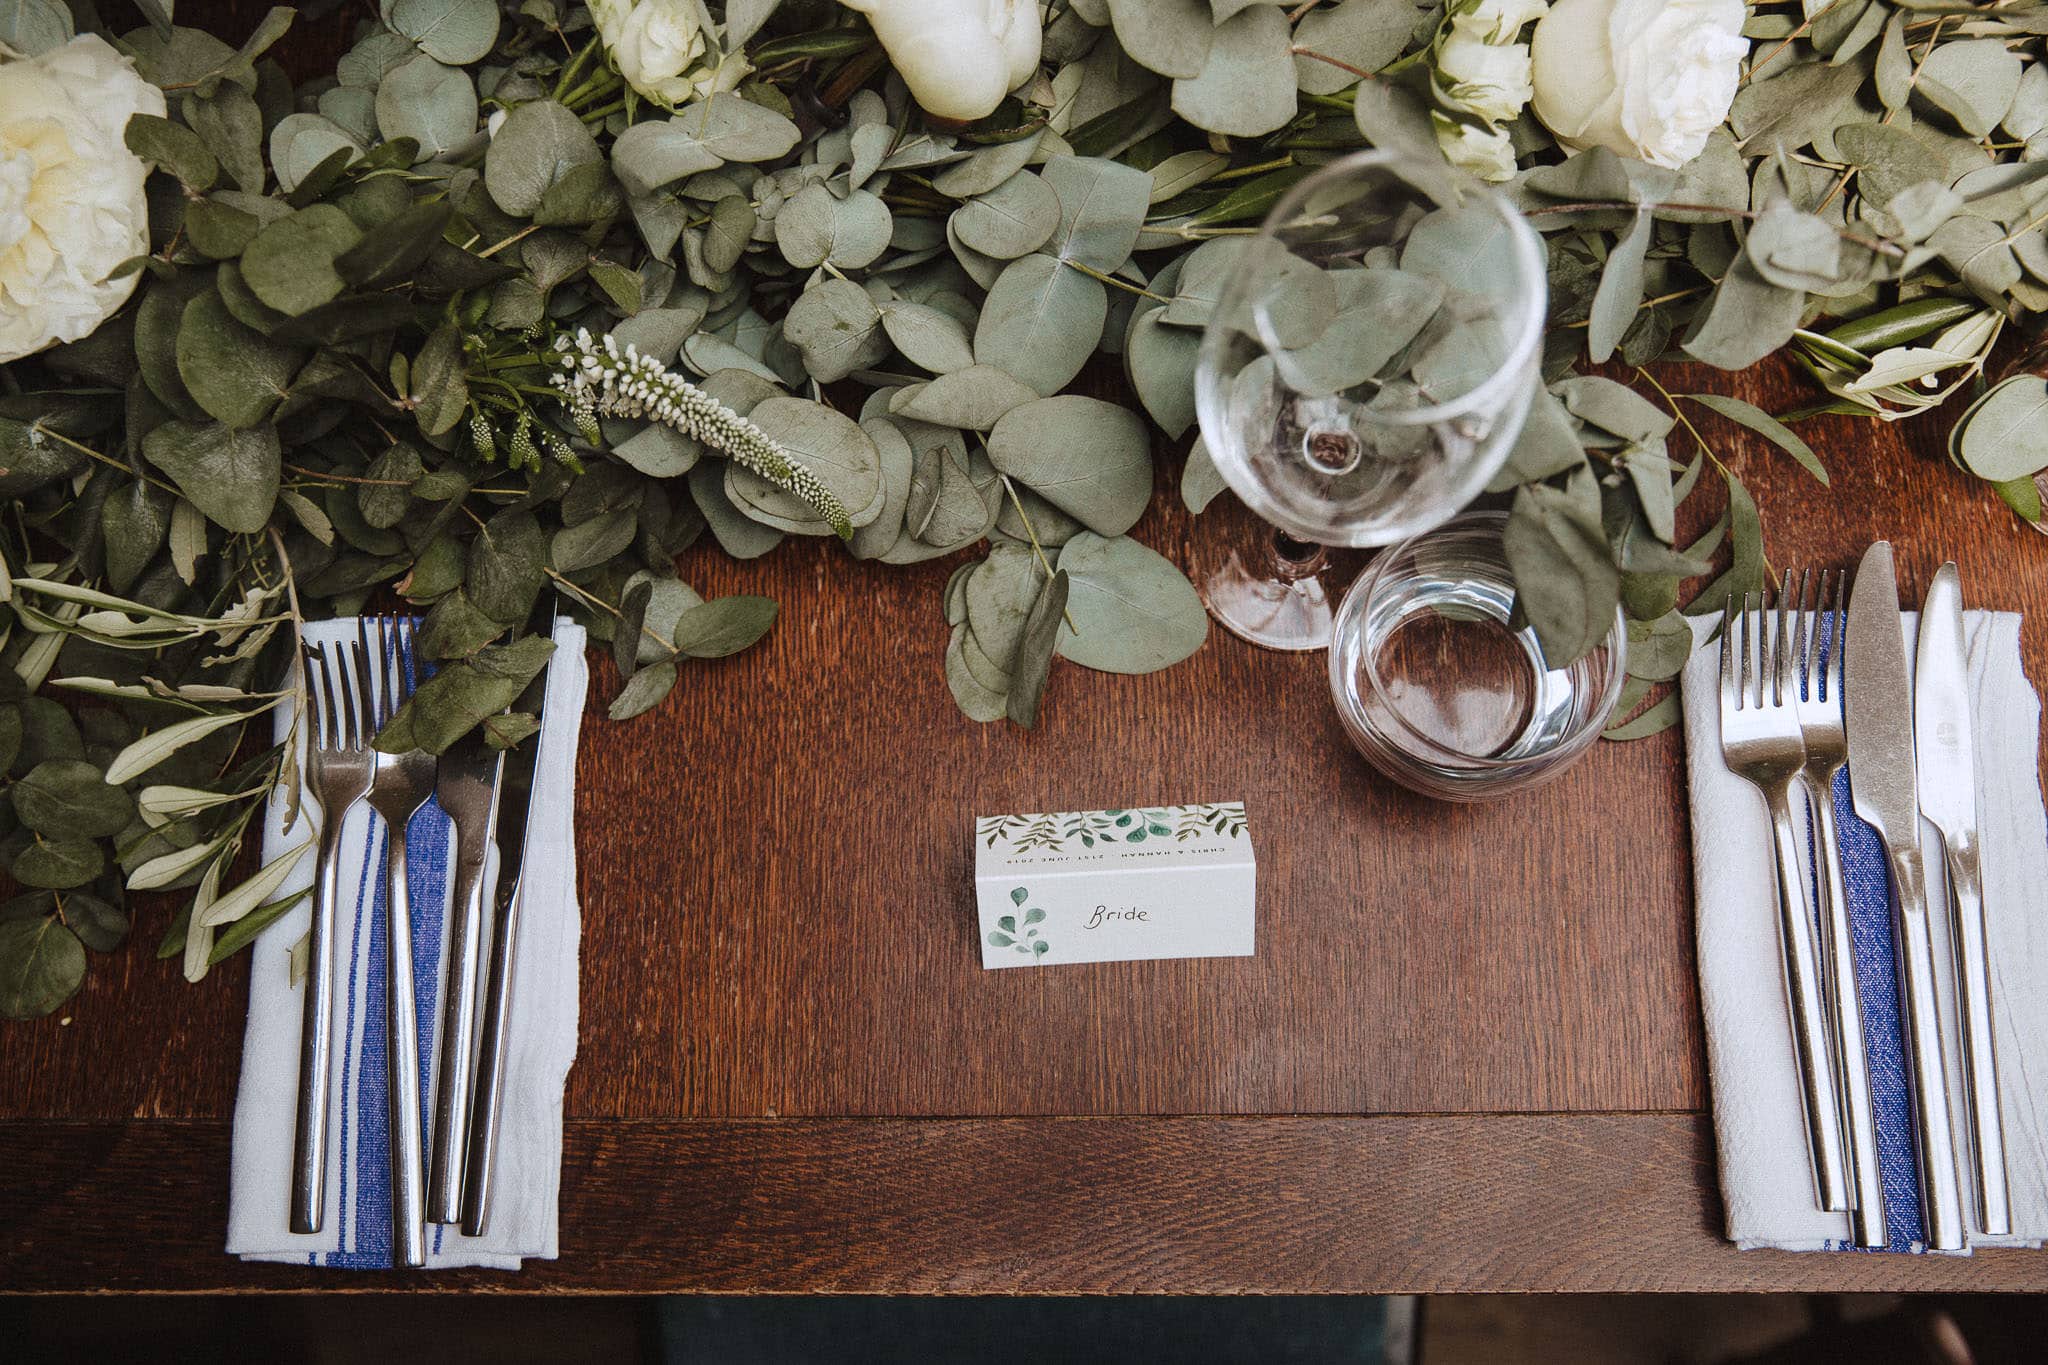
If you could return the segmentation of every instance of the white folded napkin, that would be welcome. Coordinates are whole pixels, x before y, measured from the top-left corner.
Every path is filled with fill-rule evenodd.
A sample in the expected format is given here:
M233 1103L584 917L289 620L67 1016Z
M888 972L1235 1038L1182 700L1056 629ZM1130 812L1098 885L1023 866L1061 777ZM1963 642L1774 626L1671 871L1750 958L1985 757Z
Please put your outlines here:
M383 995L383 822L360 803L344 823L337 946L338 983L326 1206L322 1233L295 1236L287 1219L298 1082L304 984L291 984L289 954L309 929L310 900L275 921L252 945L250 1004L233 1131L228 1252L250 1259L363 1269L391 1266ZM474 1266L517 1269L523 1257L556 1257L564 1083L577 1043L579 915L573 835L575 759L587 681L583 629L564 620L556 626L531 807L514 975L515 1002L491 1212L485 1235L469 1239L454 1227L429 1224L427 1268ZM431 800L410 820L408 846L425 1131L430 1131L453 835L448 817ZM308 797L296 827L283 829L283 800L272 802L263 836L265 862L317 834L321 813ZM306 636L314 643L354 638L354 618L309 625ZM283 888L286 894L311 885L314 864L308 856ZM495 852L485 871L485 905L498 872ZM275 733L283 742L292 717L281 708Z
M1833 1251L1851 1246L1848 1215L1817 1210L1782 981L1781 957L1769 874L1772 846L1766 810L1756 789L1727 770L1720 751L1717 642L1697 649L1682 678L1697 898L1697 946L1722 1187L1730 1239L1745 1247ZM2041 888L2048 885L2048 829L2037 768L2040 704L2021 667L2018 615L1972 611L1965 614L1978 772L1981 854L2013 1236L1993 1239L1970 1233L1975 1245L2038 1245L2048 1237L2048 1094L2039 1089L2048 1073L2048 917L2042 914ZM1921 1227L1882 844L1854 814L1845 779L1836 794L1892 1249L1919 1251ZM1946 883L1937 833L1922 822L1941 1015L1954 1020L1955 996ZM1952 1023L1946 1031L1947 1064L1967 1223L1976 1220L1956 1035ZM1906 615L1906 643L1910 659L1918 615ZM1694 626L1701 641L1717 622L1710 617Z

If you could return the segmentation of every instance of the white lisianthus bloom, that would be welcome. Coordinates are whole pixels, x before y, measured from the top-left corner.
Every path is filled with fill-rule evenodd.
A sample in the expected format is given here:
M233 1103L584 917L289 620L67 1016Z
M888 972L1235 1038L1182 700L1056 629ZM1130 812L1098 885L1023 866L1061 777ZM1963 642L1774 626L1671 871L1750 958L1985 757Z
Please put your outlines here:
M663 107L674 108L693 99L733 88L751 68L737 53L722 57L711 49L697 0L590 0L590 9L606 51L616 69L634 90Z
M1750 49L1741 32L1747 14L1742 0L1559 0L1538 24L1532 42L1536 115L1569 147L1605 146L1621 154L1666 167L1680 167L1701 153L1711 132L1724 121L1740 82L1741 63Z
M934 116L962 123L992 114L1006 93L1027 82L1037 71L1042 45L1042 21L1036 0L841 0L845 7L867 15L890 59L920 106Z
M1470 113L1490 123L1508 122L1517 116L1532 98L1531 58L1528 46L1511 40L1523 21L1518 22L1505 43L1490 41L1488 35L1498 30L1495 25L1475 15L1453 18L1446 33L1439 38L1436 54L1439 99L1447 106Z
M137 284L136 272L114 281L106 277L118 263L148 250L148 217L144 186L150 168L124 145L125 126L133 113L166 114L163 92L139 76L129 60L96 35L79 35L63 46L24 60L0 44L0 364L89 334L129 298Z
M1452 165L1482 180L1498 183L1512 179L1516 172L1516 160L1511 138L1506 129L1455 118L1440 111L1432 111L1431 116L1440 149Z

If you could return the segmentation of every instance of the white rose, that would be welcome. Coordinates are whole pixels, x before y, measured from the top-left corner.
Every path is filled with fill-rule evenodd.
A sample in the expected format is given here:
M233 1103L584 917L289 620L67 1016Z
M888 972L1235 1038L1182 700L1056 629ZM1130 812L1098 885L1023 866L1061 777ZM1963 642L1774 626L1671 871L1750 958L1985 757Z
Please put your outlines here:
M1497 183L1512 179L1517 169L1512 140L1507 130L1489 125L1481 125L1451 117L1439 111L1432 111L1432 120L1440 149L1451 164L1480 179Z
M163 92L137 75L130 61L97 36L81 35L32 59L5 60L12 52L0 44L0 364L52 345L85 337L122 306L137 285L137 272L112 282L106 278L115 265L148 250L148 217L144 189L149 167L125 146L124 129L132 113L166 114Z
M1007 93L1028 81L1038 69L1042 42L1042 26L1037 0L841 0L847 7L868 16L890 59L920 106L938 118L966 122L991 114Z
M1747 14L1742 0L1559 0L1537 26L1532 42L1535 111L1569 148L1603 145L1621 154L1666 167L1680 167L1699 154L1713 130L1723 122L1739 85L1741 64L1750 47L1740 33Z
M1471 19L1489 42L1499 43L1512 42L1524 25L1542 17L1548 9L1547 0L1479 0L1477 4L1467 3L1453 8L1456 17Z
M710 51L695 0L591 0L590 8L606 50L621 76L641 95L670 109L697 97L732 88L751 69L737 54L722 58Z
M1531 98L1531 54L1527 45L1516 43L1497 44L1487 40L1494 24L1475 15L1456 17L1436 48L1436 65L1440 96L1447 105L1473 114L1493 124L1515 118Z

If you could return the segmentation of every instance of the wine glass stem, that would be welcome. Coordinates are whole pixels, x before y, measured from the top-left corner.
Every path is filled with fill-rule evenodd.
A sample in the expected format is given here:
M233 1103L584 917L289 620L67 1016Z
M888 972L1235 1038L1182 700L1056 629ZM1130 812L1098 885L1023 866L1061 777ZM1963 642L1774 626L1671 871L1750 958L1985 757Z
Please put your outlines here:
M1290 583L1314 576L1324 570L1328 563L1328 553L1324 546L1297 539L1281 531L1276 530L1272 533L1271 544L1274 577L1283 582Z

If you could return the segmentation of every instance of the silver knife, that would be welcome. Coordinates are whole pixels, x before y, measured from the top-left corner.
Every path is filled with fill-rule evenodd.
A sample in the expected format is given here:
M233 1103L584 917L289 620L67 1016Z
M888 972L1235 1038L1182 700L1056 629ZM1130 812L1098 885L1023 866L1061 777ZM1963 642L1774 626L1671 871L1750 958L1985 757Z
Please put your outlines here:
M1858 570L1851 599L1846 644L1845 712L1852 794L1857 814L1874 828L1886 846L1894 899L1894 927L1905 1017L1909 1080L1915 1117L1925 1242L1930 1249L1957 1250L1964 1246L1964 1227L1941 1044L1923 865L1919 847L1917 791L1911 697L1893 557L1888 541L1871 545Z
M482 967L484 915L482 874L498 816L503 751L492 749L480 731L466 736L440 758L435 800L454 825L455 853L448 954L429 1155L427 1218L434 1223L455 1223L460 1218L478 1009L478 982Z
M1919 810L1942 834L1950 892L1962 1062L1980 1226L1986 1234L2004 1235L2011 1227L1993 1034L1985 925L1978 860L1976 790L1972 723L1959 573L1951 561L1937 571L1921 611L1915 679L1915 743L1920 775Z
M504 1085L504 1070L513 986L512 976L532 789L542 735L540 730L506 754L501 776L495 839L501 857L495 889L485 1001L481 1016L474 1088L469 1114L461 1194L461 1226L466 1236L481 1235L488 1217ZM552 666L552 658L514 708L528 710L545 725L546 687ZM555 607L551 594L537 611L547 613L539 628L552 638Z

